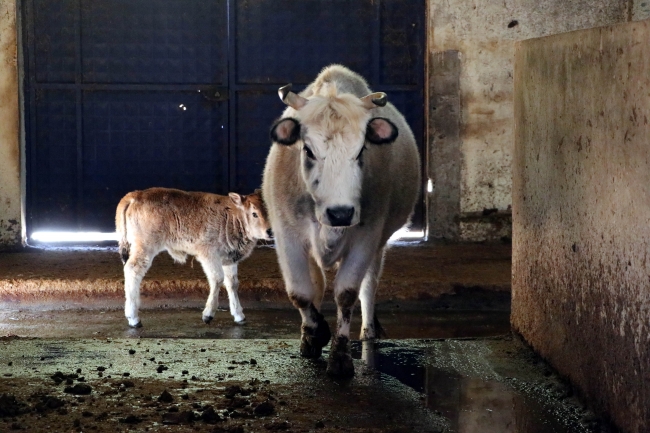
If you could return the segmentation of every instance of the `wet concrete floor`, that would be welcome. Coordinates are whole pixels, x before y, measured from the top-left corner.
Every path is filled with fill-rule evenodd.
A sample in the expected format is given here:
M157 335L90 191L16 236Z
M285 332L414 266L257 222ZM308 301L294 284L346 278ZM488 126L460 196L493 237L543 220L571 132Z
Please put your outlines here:
M510 331L508 311L408 311L388 308L380 309L380 318L390 338L373 343L352 341L352 350L356 373L354 379L342 381L325 374L327 349L320 360L309 360L299 357L299 313L288 309L247 309L247 324L235 325L225 310L209 326L200 322L200 309L144 310L141 315L144 327L135 331L128 328L120 310L90 310L44 311L0 309L0 369L0 433L14 429L34 432L139 431L265 432L269 431L340 432L576 433L610 431L554 372ZM335 312L326 310L326 317L333 325ZM358 322L352 333L358 336Z

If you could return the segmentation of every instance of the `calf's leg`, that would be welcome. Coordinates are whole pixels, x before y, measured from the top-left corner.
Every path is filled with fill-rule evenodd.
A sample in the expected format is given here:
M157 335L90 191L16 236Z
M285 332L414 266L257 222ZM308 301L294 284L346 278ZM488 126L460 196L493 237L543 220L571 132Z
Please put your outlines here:
M125 290L125 314L130 327L142 327L139 317L140 299L140 287L142 279L150 267L155 255L136 246L132 246L129 258L124 266Z
M233 317L235 322L239 324L244 324L246 320L238 295L238 289L239 285L238 276L238 266L236 263L231 265L227 265L223 267L225 276L225 280L224 285L228 295L230 312Z
M218 297L220 288L224 280L224 273L222 265L217 255L211 257L208 255L197 255L197 260L200 262L208 280L210 291L206 304L202 314L202 320L207 324L211 322L214 317L215 312L218 307Z

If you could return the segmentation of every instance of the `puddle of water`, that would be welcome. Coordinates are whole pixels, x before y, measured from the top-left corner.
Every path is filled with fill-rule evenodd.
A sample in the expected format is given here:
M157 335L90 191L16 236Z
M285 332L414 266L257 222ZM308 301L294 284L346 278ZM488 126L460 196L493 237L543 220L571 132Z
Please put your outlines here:
M542 398L538 400L515 389L507 383L462 375L455 371L442 369L426 365L422 362L424 354L421 350L400 347L389 342L379 342L371 343L355 341L352 344L352 354L354 359L363 359L369 367L395 378L404 384L423 394L426 407L448 419L453 431L459 433L573 433L594 431L574 422L566 422L554 407L544 402Z

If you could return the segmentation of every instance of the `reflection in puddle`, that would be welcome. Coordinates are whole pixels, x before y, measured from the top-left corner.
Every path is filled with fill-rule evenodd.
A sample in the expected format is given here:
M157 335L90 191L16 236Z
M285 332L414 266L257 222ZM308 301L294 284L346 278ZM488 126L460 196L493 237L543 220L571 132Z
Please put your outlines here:
M394 344L386 342L352 342L352 353L354 358L363 359L368 366L380 372L394 377L406 385L424 394L427 407L448 419L453 431L459 433L576 433L576 429L565 425L551 407L545 407L543 403L522 394L507 384L494 380L486 380L476 377L463 376L457 372L422 365L422 352L415 349L398 348ZM579 431L590 431L581 427Z

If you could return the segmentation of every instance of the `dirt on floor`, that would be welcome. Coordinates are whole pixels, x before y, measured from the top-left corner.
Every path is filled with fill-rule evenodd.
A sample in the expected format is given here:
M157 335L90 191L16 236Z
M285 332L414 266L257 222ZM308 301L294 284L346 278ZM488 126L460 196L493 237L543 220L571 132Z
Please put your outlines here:
M290 432L345 432L368 433L390 432L541 433L611 433L610 429L589 410L566 382L528 348L515 338L505 337L458 340L391 340L351 344L356 376L347 380L332 378L325 373L327 350L321 359L311 360L299 357L297 340L106 339L40 340L9 338L0 339L3 360L0 364L0 431L59 432L200 432L237 433L285 431Z
M72 432L93 431L102 432L153 431L234 433L274 431L307 432L442 432L445 424L443 418L428 411L420 402L423 397L392 379L358 365L359 369L356 379L343 381L332 380L325 375L326 362L322 358L314 361L299 358L295 341L270 340L261 342L222 340L215 343L204 340L93 340L67 341L0 341L8 361L0 369L4 376L0 381L0 431L21 430L32 432Z
M24 306L48 304L54 308L103 308L108 305L119 306L123 299L123 280L122 265L116 248L79 248L73 249L49 248L0 253L0 302L18 303ZM378 301L436 301L445 296L467 293L481 305L481 293L489 293L485 301L495 292L509 295L511 275L511 245L474 244L452 245L434 245L423 243L401 243L388 249L378 293ZM142 293L144 308L163 305L186 306L204 302L209 290L207 281L198 262L189 261L184 265L175 264L165 252L156 257L142 284ZM239 266L240 298L250 305L257 304L287 303L284 286L273 247L261 246ZM330 272L327 280L332 281L334 274Z

